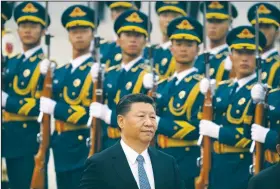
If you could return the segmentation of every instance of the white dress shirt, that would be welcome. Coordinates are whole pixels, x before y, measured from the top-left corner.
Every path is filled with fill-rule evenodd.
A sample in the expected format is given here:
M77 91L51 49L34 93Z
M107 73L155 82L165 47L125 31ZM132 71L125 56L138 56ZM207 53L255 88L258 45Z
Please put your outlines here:
M169 48L171 45L171 41L168 41L160 45L161 48L165 50Z
M254 73L244 78L237 80L237 78L234 79L235 82L238 82L238 89L237 87L236 92L245 85L249 82L257 77L256 73Z
M178 85L180 82L182 80L188 75L196 71L198 71L197 68L193 67L192 68L185 70L179 73L175 72L172 77L172 78L177 77L177 81L176 81L175 85Z
M26 51L27 52L22 52L22 55L23 53L25 57L23 61L25 61L30 58L33 54L41 48L41 46L39 45L35 47Z
M128 63L127 64L121 63L121 68L126 70L127 72L139 61L142 57L142 55L140 55L140 56L136 58Z
M92 56L91 53L86 53L88 54L85 54L81 56L80 56L73 60L72 58L70 61L70 62L72 66L71 73L73 73L77 67L78 67L85 61Z
M218 46L214 48L210 49L210 54L215 55L217 55L219 52L225 48L228 48L228 45L227 44L223 44L223 45Z
M138 164L137 160L136 160L139 154L130 147L122 140L121 139L120 143L124 152L129 165L132 173L136 181L138 188L140 188L139 181L138 168ZM146 172L149 182L151 189L155 189L155 185L153 172L152 165L147 149L140 154L141 155L144 157L144 168Z

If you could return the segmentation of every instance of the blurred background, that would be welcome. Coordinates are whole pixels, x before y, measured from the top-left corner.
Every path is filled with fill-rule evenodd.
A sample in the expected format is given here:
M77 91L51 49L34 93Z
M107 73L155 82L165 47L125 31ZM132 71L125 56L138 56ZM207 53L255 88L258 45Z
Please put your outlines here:
M53 2L49 1L49 12L51 19L51 24L49 28L49 32L54 36L51 41L51 49L50 53L51 59L56 60L59 65L63 65L69 62L72 56L71 46L68 40L68 34L66 30L61 23L61 16L64 10L70 6L76 4L82 4L94 8L94 2L72 2ZM100 24L98 28L98 34L103 38L108 40L112 40L114 35L113 28L113 23L110 18L110 14L109 10L104 1L99 3L99 8L100 12L99 15L101 19ZM250 6L257 2L232 2L237 7L238 11L238 16L233 22L233 27L244 25L249 25L247 18L247 12ZM155 11L155 2L152 2L152 13L151 18L153 25L153 30L151 34L151 42L154 44L160 43L162 37L159 28L158 17ZM17 26L13 18L7 21L5 26L13 35L14 45L15 43L14 49L15 53L21 53L21 47L17 33ZM53 159L51 156L48 168L49 172L49 188L56 189ZM202 15L197 9L199 2L191 2L191 7L189 10L192 16L196 17L202 24ZM142 2L141 11L148 14L148 2ZM279 8L280 8L280 2L269 2ZM280 49L280 35L277 41L276 48ZM46 47L42 39L42 45L46 51ZM44 6L45 6L45 2L39 2ZM14 2L15 7L19 2Z

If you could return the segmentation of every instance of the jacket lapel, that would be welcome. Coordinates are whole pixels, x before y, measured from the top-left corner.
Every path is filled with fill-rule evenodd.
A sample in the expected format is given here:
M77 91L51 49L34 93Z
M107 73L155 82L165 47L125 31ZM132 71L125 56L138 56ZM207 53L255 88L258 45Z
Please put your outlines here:
M138 188L137 184L132 173L126 157L122 148L119 141L114 147L114 153L112 157L113 161L113 166L115 169L120 178L124 181L125 181L125 187L133 189L134 188Z
M155 188L161 188L161 184L160 182L162 178L161 177L161 172L159 172L163 169L159 166L161 165L163 165L159 163L160 159L158 157L157 151L152 148L149 148L148 151L151 161L152 165L153 172L155 185Z

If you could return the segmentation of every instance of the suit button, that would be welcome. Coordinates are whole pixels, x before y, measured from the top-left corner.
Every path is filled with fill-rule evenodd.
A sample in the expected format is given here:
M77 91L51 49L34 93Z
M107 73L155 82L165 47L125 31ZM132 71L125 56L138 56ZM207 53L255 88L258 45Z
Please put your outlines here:
M81 140L79 141L83 140L83 136L81 135L79 135L78 138L78 140Z
M27 128L27 124L25 122L23 125L23 128Z
M244 154L240 154L240 159L244 159Z

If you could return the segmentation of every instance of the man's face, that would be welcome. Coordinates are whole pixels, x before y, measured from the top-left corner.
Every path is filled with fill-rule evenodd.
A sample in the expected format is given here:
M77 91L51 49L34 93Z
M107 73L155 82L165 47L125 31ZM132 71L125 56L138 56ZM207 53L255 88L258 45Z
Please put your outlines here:
M206 25L207 29L207 36L208 36L210 40L215 41L221 40L226 37L228 30L229 30L230 22L228 19L223 20L219 19L207 19Z
M174 19L178 17L182 16L182 14L172 11L164 11L159 14L159 21L161 32L164 34L162 35L167 35L167 27L170 22Z
M85 50L89 48L90 48L91 41L93 40L93 33L91 28L89 27L72 27L74 28L70 28L68 34L69 32L69 39L74 49L80 51Z
M121 48L124 53L131 56L139 56L142 52L146 44L146 40L145 35L137 32L129 31L127 32L121 32L117 42Z
M146 144L150 143L154 136L157 129L156 116L155 110L153 106L151 104L147 103L139 102L140 103L135 103L131 104L130 111L128 112L124 115L119 115L118 118L118 124L120 125L122 134L125 138L131 141L139 141L142 143Z
M266 24L260 23L260 27L261 33L262 31L265 36L267 40L266 48L267 47L268 47L272 46L275 40L276 40L279 33L279 32L274 25L270 24Z
M45 31L42 27L41 24L32 22L22 22L24 23L20 23L18 27L18 34L22 43L25 45L32 45L39 44L42 36L43 36Z
M235 71L237 77L239 78L243 78L248 76L254 73L256 68L255 50L242 49L238 50L237 49L233 49L232 51L232 55L230 55L231 60L233 64L233 68Z
M183 40L172 40L171 52L177 63L185 64L190 63L192 63L197 55L199 50L197 42L195 41L186 40L182 39Z
M117 8L112 8L111 11L111 18L114 22L119 16L120 15L127 10L128 10L128 8L120 7L115 7Z

